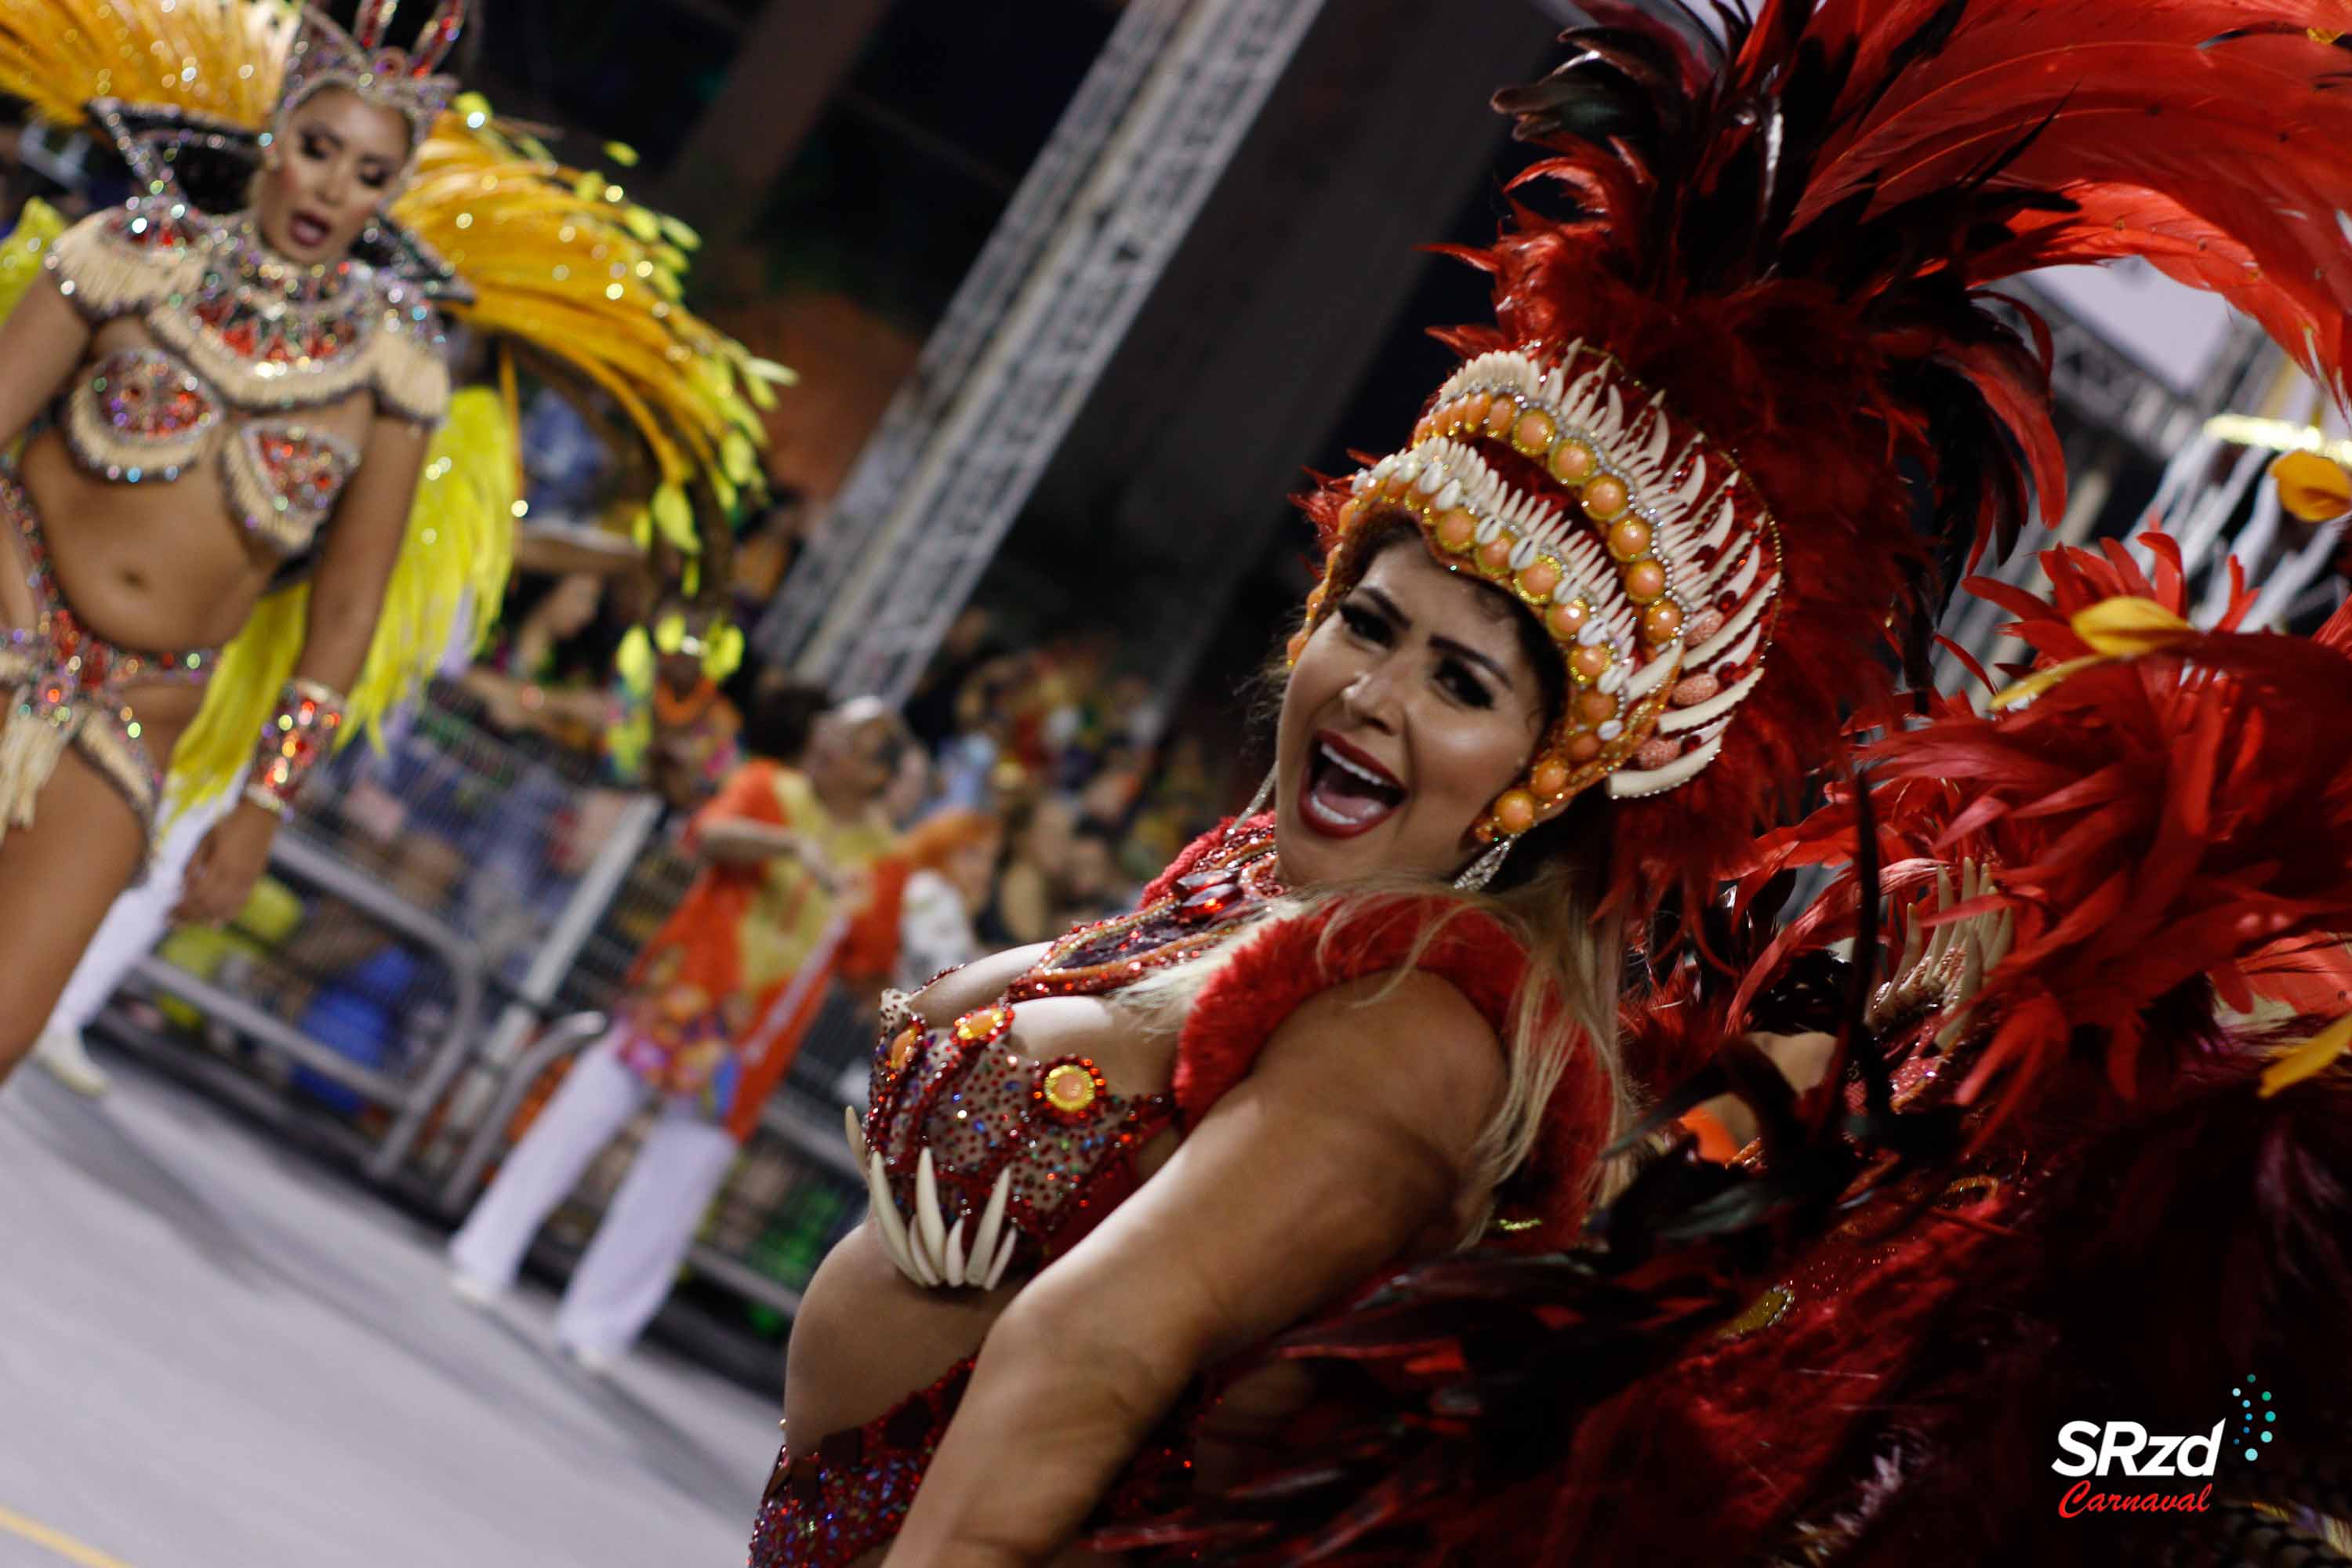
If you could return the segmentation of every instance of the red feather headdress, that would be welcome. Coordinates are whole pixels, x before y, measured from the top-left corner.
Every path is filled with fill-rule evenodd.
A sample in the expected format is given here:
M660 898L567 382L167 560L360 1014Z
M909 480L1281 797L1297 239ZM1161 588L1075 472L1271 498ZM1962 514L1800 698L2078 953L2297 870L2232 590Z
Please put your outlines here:
M1482 837L1516 837L1596 785L1618 796L1619 887L1637 909L1708 889L1838 748L1842 723L1892 687L1891 641L1921 653L1948 560L2015 535L2032 497L2054 516L2066 483L2049 406L2046 353L1987 306L1986 286L2037 267L2137 256L2253 313L2326 384L2340 388L2352 262L2336 215L2352 208L2352 95L2343 92L2352 0L1769 0L1720 39L1672 0L1664 16L1619 0L1592 0L1601 25L1568 33L1575 56L1545 81L1496 98L1549 156L1519 177L1514 221L1491 247L1460 254L1495 278L1496 321L1441 334L1467 362L1431 403L1412 447L1306 498L1328 553L1303 638L1361 570L1349 546L1369 518L1411 514L1440 563L1515 591L1559 638L1574 685L1524 779L1493 804ZM1539 209L1538 191L1566 195L1564 214Z
M1989 1037L1971 1064L1961 1099L1992 1098L1988 1134L2080 1053L2092 1053L2111 1088L2126 1098L2190 1041L2165 1026L2168 999L2214 992L2240 1013L2264 997L2326 1016L2346 1012L2344 933L2352 932L2352 604L2309 639L2239 629L2254 595L2242 590L2214 629L2191 627L2179 551L2167 535L2148 533L2153 572L2144 572L2120 544L2044 552L2049 599L1982 579L1968 586L2020 616L2010 631L2036 650L2035 666L1983 716L1961 701L1940 700L1931 719L1866 749L1883 887L1926 928L2012 911L2015 937L1968 1005L1969 1024ZM1849 798L1768 839L1750 885L1793 865L1853 861L1858 819ZM1938 912L1927 885L1937 868L1965 860L1988 868L1990 888ZM1853 900L1834 889L1814 908L1825 920L1801 940L1830 940ZM1937 1018L1948 1037L1964 1021Z

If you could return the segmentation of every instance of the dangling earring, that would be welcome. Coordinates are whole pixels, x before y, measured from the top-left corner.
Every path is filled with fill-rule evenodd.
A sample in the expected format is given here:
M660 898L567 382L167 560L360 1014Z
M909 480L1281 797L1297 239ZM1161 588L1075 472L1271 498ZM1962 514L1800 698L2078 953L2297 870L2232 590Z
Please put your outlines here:
M1273 795L1276 785L1276 771L1271 769L1250 801L1227 826L1224 837L1228 837L1245 822L1263 812Z
M1453 885L1458 890L1475 892L1482 890L1489 885L1504 865L1515 838L1500 838L1454 879Z

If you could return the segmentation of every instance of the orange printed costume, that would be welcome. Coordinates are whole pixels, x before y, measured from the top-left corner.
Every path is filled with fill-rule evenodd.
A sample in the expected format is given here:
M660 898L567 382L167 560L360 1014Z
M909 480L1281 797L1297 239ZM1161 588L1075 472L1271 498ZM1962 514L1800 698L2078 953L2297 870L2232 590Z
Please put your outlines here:
M715 824L748 822L788 829L802 837L852 890L853 900L841 899L800 856L787 854L756 864L708 865L632 969L630 996L618 1012L626 1032L620 1047L623 1061L658 1094L695 1100L739 1142L748 1137L768 1098L788 1070L834 973L863 978L887 974L896 954L895 912L889 900L872 896L876 869L892 847L895 835L878 817L836 818L798 770L758 759L740 766L693 819L686 839L690 850Z

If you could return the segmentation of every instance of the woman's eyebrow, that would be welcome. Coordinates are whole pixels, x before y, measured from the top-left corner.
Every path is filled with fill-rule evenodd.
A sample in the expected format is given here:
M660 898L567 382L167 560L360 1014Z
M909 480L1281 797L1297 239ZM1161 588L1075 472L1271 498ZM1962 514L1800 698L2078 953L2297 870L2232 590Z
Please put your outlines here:
M1481 667L1491 673L1506 689L1513 689L1514 683L1507 670L1488 655L1475 648L1448 637L1433 635L1431 639L1433 647Z
M1515 689L1515 684L1507 671L1491 657L1476 648L1449 637L1433 635L1432 645L1440 650L1475 664L1489 671L1506 689ZM1409 630L1413 623L1391 596L1376 586L1363 584L1358 590L1372 601L1379 609L1402 630Z

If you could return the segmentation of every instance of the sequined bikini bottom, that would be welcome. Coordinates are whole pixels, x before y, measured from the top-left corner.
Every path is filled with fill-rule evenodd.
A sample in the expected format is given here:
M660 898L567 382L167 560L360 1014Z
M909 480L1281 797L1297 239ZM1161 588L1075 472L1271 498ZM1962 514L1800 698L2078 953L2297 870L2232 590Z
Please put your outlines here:
M0 555L11 555L33 597L31 625L9 627L0 638L0 686L8 704L0 716L0 834L32 826L37 799L68 745L76 746L131 806L152 849L163 778L145 743L128 692L136 685L203 680L209 672L211 650L155 654L122 647L95 635L81 624L56 584L35 507L13 473L0 471Z
M873 1421L822 1438L803 1455L782 1447L763 1496L746 1568L843 1568L895 1540L969 1384L975 1363L968 1358ZM1098 1510L1092 1528L1169 1510L1190 1485L1192 1431L1214 1398L1198 1387L1179 1403L1126 1468Z
M835 1433L796 1457L787 1444L780 1454L763 1498L751 1547L748 1568L842 1568L896 1537L970 1378L974 1363L968 1358L935 1383L862 1426Z

